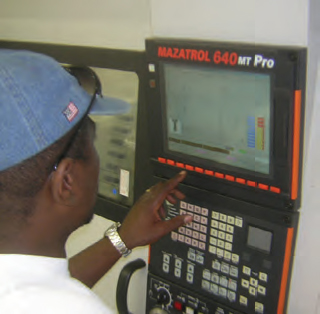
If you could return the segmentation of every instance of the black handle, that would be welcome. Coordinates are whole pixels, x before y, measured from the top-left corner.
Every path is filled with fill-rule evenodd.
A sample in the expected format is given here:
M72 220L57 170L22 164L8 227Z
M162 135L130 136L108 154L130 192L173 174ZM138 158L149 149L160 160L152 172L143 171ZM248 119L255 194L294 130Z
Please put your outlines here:
M119 314L130 314L127 304L127 295L130 279L133 273L137 270L142 268L146 266L146 264L144 260L140 259L137 259L133 261L124 266L120 273L117 285L116 298L117 307Z

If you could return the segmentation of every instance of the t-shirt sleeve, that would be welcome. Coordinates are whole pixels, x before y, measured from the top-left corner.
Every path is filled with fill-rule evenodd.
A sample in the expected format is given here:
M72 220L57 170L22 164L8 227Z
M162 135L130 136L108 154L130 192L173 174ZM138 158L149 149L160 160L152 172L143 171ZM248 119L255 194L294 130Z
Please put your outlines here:
M0 303L0 313L21 314L68 314L114 314L94 293L90 294L91 293L84 294L73 291L61 289L60 290L44 288L36 288L31 288L19 290L15 290L15 292L7 295Z

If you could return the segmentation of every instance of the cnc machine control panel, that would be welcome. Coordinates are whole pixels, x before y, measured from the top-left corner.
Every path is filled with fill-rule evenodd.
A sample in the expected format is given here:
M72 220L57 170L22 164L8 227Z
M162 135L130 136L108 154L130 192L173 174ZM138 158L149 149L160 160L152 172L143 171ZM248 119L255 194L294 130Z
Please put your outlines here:
M166 202L167 219L186 213L193 216L193 222L178 229L151 246L147 298L147 313L228 314L285 314L286 310L301 198L302 158L306 69L306 49L302 47L276 46L161 38L150 38L146 43L147 99L148 103L149 133L151 148L149 158L152 170L151 184L170 178L183 169L189 173L179 187L187 197L173 205Z
M151 247L151 258L149 268L150 273L160 277L166 283L186 288L191 296L198 294L216 302L218 307L227 311L231 308L242 313L274 314L285 306L283 302L286 294L287 277L282 274L288 274L291 262L293 238L293 233L298 213L286 215L275 213L270 216L270 210L247 203L216 195L208 195L204 192L186 188L187 198L175 205L166 202L168 218L181 214L189 214L193 216L193 222L173 232ZM166 307L169 313L174 313L177 302L182 304L180 308L185 308L188 302L182 302L178 293ZM155 294L152 287L156 284L149 279L149 287L150 303ZM193 307L194 311L188 313L202 313L198 305ZM252 211L259 212L260 216L253 217ZM214 313L211 307L209 313ZM197 197L190 197L193 193Z

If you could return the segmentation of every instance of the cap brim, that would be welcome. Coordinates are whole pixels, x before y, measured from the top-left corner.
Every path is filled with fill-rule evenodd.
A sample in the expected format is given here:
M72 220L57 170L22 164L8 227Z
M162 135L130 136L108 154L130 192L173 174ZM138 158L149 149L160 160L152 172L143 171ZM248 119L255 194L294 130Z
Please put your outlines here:
M124 114L129 112L131 107L130 104L120 99L105 96L101 97L97 96L91 109L89 113L91 115L117 115Z

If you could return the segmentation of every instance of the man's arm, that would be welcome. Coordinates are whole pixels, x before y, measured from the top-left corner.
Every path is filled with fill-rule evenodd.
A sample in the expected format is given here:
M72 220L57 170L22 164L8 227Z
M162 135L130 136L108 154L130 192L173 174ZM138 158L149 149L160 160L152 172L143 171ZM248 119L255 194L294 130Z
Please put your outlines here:
M116 263L121 256L119 252L115 248L112 244L107 238L104 238L77 254L69 259L69 269L71 276L79 280L83 283L91 289L101 277Z
M166 199L170 202L174 204L177 199L183 199L185 195L177 189L178 184L185 178L186 172L183 171L171 179L165 182L161 182L154 186L144 194L140 198L135 204L126 217L118 231L121 238L129 249L154 243L165 235L183 225L187 224L192 220L192 216L184 215L178 216L166 221L162 219L164 215L163 203ZM121 255L107 238L103 238L78 254L69 259L69 268L71 275L79 280L89 287L91 287L117 262Z

